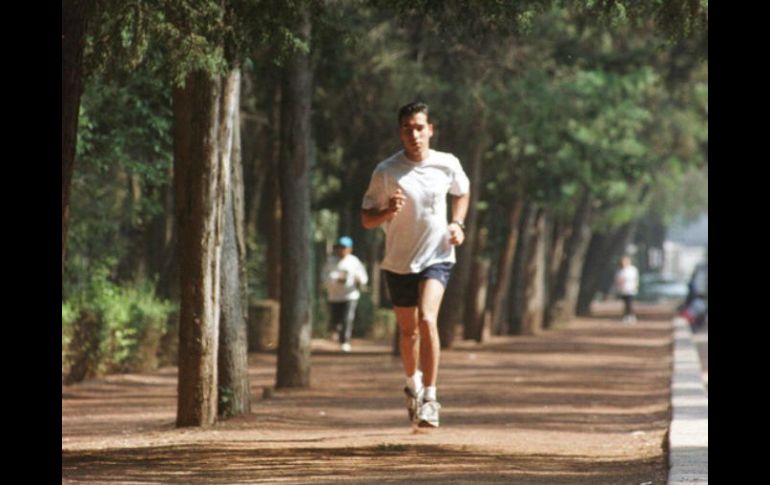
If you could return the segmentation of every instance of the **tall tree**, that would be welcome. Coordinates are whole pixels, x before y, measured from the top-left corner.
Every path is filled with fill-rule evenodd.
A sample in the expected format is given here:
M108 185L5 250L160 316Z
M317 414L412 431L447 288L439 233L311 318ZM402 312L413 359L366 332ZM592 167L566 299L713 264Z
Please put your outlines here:
M577 301L584 258L590 241L591 196L588 190L584 189L580 195L572 223L571 234L567 242L564 254L549 297L545 315L545 325L549 326L555 323L568 321L574 318Z
M521 216L524 204L524 197L518 196L512 202L512 206L509 211L508 232L504 248L501 254L497 269L496 283L494 287L492 295L491 324L492 329L501 329L503 324L504 310L507 297L510 293L511 282L514 268L514 257L516 253L519 239L519 231Z
M217 361L219 337L221 250L223 239L224 196L230 189L230 157L222 157L220 144L222 87L221 78L200 70L189 74L184 87L174 87L174 181L176 196L176 210L179 233L178 248L180 271L180 318L177 426L207 426L213 424L217 415Z
M222 252L221 286L218 363L218 415L223 416L246 414L250 411L250 391L248 374L246 320L247 305L245 299L245 253L243 203L243 186L238 134L240 130L238 119L240 72L236 67L228 76L223 89L222 102L223 107L219 142L222 150L222 158L231 160L231 184L224 197L224 230Z
M523 330L523 319L526 308L526 302L525 293L528 282L526 271L530 253L530 246L531 238L528 230L535 215L536 209L531 202L527 202L523 209L519 224L519 235L513 264L510 287L503 315L507 315L507 319L502 320L498 332L502 334L515 335L521 334Z
M530 250L526 264L526 281L524 307L522 319L522 335L534 335L543 330L546 292L545 285L545 236L546 214L544 208L537 208L530 229Z
M282 127L280 177L282 217L281 231L282 235L280 329L278 352L276 387L305 387L310 385L310 352L312 317L310 270L311 264L310 174L311 170L311 127L312 71L309 52L297 48L286 62L281 117ZM302 8L297 14L295 34L304 45L309 47L311 43L311 24L310 11Z
M83 54L88 23L95 6L95 0L63 0L62 7L62 80L62 133L61 142L62 164L62 279L64 275L66 255L66 247L69 218L70 196L76 149L78 117L83 86Z

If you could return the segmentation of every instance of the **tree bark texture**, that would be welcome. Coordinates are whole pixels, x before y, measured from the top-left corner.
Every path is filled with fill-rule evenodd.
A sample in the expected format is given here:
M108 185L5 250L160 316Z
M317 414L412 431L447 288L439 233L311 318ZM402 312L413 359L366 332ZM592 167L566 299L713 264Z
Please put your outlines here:
M220 334L218 357L218 416L232 416L250 413L250 392L248 375L247 348L245 287L245 242L243 236L243 190L238 133L240 129L238 121L240 70L234 69L229 74L223 87L220 132L221 155L223 159L230 158L231 176L230 190L225 193L224 202L224 229L222 251L221 290L221 307L219 329Z
M523 197L516 197L509 212L508 227L508 232L506 240L506 244L500 257L497 269L497 276L492 299L492 328L499 329L503 326L503 322L505 302L509 292L514 263L514 258L519 238L519 232L521 216L524 204Z
M232 138L231 165L231 191L233 198L233 212L235 227L235 234L238 251L240 279L241 306L246 320L248 315L249 297L247 263L248 253L246 221L246 188L242 153L243 155L241 133L242 129L240 104L239 100L234 111ZM240 82L237 86L238 90L238 98L240 98ZM243 74L238 70L237 74L240 78Z
M535 215L537 209L530 203L525 203L519 225L519 234L514 259L509 292L507 297L508 301L504 303L504 309L508 311L507 320L502 321L501 330L506 330L508 335L520 335L523 327L522 321L525 310L525 291L527 283L526 268L530 250L530 244L529 229L531 222Z
M177 221L180 287L179 364L177 414L177 426L208 426L214 423L217 415L217 357L219 341L220 283L221 248L223 239L223 213L224 197L230 186L230 160L219 153L221 80L199 71L189 75L184 88L174 87L174 179Z
M571 226L571 235L567 242L564 253L548 304L545 322L547 326L559 322L568 321L574 317L577 301L584 258L590 242L591 230L590 226L591 214L591 198L588 189L584 189L580 197Z
M310 150L311 138L310 125L312 85L312 75L309 56L296 50L287 63L282 108L282 129L280 179L282 211L282 229L280 334L278 351L276 388L310 386L311 302L311 254L310 173L311 169ZM308 11L303 11L296 32L300 38L310 41L311 26Z
M522 320L522 335L536 335L542 330L545 310L545 235L545 209L539 208L535 214L530 230L530 248L526 265L526 279L524 313Z
M552 228L551 241L548 250L548 285L551 289L555 288L560 269L565 256L566 244L571 234L572 226L564 221L555 221Z
M66 246L68 230L70 198L76 148L80 100L83 88L83 54L88 21L95 4L95 0L62 0L62 23L61 27L62 43L62 68L61 101L62 131L61 140L62 174L62 276L63 279L66 257Z
M475 142L470 153L469 161L467 165L470 182L470 199L465 222L466 227L465 232L466 237L464 243L456 249L456 264L453 270L438 316L438 324L441 348L450 348L454 339L454 330L458 324L469 325L468 321L464 320L466 305L474 305L474 295L468 292L475 256L479 253L476 242L478 221L478 213L477 206L481 185L483 156L488 143L486 132L486 118L483 107L479 107L476 112L477 130L472 138Z
M468 295L463 319L464 325L464 339L468 340L471 339L481 343L484 334L485 312L487 304L488 281L490 262L481 256L477 255L474 259L469 283L467 287ZM484 227L480 227L476 238L477 254L482 254L486 245L488 230Z

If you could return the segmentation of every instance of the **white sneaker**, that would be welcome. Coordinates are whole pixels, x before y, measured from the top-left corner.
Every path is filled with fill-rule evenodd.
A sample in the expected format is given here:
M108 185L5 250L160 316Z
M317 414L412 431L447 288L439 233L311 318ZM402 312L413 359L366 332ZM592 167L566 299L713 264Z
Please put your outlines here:
M420 389L420 391L415 394L408 386L404 388L404 392L406 396L406 403L409 419L412 422L416 422L416 418L417 412L423 404L424 388Z
M343 343L342 345L341 343L341 348L342 352L351 352L351 344L349 343Z
M420 427L439 427L439 410L441 406L437 401L433 400L434 401L425 401L419 409L417 413L417 419Z

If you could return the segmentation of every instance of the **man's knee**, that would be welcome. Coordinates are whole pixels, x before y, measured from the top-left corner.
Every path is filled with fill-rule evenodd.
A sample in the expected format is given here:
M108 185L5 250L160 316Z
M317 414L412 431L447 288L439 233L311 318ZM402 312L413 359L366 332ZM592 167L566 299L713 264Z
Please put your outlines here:
M413 340L417 340L420 334L419 329L417 325L410 325L408 326L404 325L400 325L401 338L406 339Z
M419 323L420 331L422 332L437 333L437 318L435 315L424 313L419 314Z

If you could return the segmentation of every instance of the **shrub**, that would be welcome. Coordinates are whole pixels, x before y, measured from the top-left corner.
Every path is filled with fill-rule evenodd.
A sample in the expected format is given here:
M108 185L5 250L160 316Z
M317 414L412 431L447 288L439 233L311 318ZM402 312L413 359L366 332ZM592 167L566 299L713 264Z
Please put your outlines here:
M366 292L362 291L357 307L353 330L353 336L361 338L369 336L374 322L374 308L370 292Z
M374 320L368 336L374 340L392 342L397 327L396 318L394 312L390 309L378 308L374 314Z
M109 281L109 265L102 265L93 272L84 290L62 305L62 369L68 383L77 382L83 379L111 372L130 372L154 369L158 363L157 356L160 342L166 330L166 323L175 306L156 297L150 282L120 285Z

